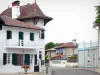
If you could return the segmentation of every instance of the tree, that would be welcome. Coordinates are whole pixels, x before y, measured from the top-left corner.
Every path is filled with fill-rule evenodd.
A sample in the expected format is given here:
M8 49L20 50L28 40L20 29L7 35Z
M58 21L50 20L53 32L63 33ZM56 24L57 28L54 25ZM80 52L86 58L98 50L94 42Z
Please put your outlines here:
M56 46L55 43L51 42L47 43L45 46L45 50L52 48ZM48 52L45 52L45 56L47 53Z
M55 43L51 42L50 42L46 44L45 47L46 50L52 48L56 46Z
M97 25L98 24L100 24L100 6L94 6L96 7L97 15L96 19L94 23Z

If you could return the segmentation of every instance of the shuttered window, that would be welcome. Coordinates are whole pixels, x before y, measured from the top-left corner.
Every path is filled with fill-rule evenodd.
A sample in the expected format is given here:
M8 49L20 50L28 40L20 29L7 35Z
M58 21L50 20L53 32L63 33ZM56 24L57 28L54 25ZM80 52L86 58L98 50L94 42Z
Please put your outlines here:
M3 65L6 65L7 61L7 54L5 53L3 53Z
M7 39L12 39L12 31L7 31Z
M41 39L44 39L44 30L41 30Z
M34 65L37 65L37 54L35 54L34 57Z
M23 32L19 32L19 39L22 40L23 40Z
M34 33L30 33L30 40L33 41L34 41Z

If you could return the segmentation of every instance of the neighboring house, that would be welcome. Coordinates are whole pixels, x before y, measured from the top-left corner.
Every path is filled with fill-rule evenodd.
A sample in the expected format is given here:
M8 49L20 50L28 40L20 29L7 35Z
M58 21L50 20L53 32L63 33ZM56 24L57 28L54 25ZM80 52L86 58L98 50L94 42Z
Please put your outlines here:
M0 16L0 49L0 73L3 72L3 73L10 72L21 72L25 71L21 69L21 66L24 65L30 65L30 69L29 70L30 72L34 72L41 71L45 65L44 62L45 58L45 52L44 35L44 28L47 23L52 20L52 18L47 16L44 14L36 3L36 2L32 4L28 4L26 5L20 6L20 1L14 1L11 8L8 8L1 13Z
M85 68L93 67L91 68L95 67L98 67L98 52L97 54L98 50L98 42L91 42L87 43L83 42L83 43L78 44L78 66L81 67L87 67Z
M78 58L75 59L67 58L73 55L77 57L78 51L77 52L78 44L75 44L71 42L67 42L69 43L64 43L60 45L55 48L56 49L56 53L54 57L51 57L50 62L49 60L49 64L50 66L63 67L73 67L78 66L77 59Z
M45 51L47 56L49 56L49 58L54 57L56 54L56 49L55 48L51 48L46 50Z
M64 43L61 45L57 47L56 48L56 54L58 55L62 55L64 59L65 58L66 58L73 55L77 55L78 54L77 47L78 49L78 44L74 44L71 42L67 42L69 43Z

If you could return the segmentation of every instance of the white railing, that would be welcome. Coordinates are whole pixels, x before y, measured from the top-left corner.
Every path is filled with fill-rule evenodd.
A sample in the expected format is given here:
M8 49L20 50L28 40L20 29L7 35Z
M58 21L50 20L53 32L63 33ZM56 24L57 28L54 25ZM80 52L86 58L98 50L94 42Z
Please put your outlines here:
M35 42L33 41L21 40L16 40L8 39L10 40L6 40L6 46L9 47L35 47Z
M79 43L78 46L79 49L91 48L98 47L98 42L94 42L90 41L89 43L85 42Z

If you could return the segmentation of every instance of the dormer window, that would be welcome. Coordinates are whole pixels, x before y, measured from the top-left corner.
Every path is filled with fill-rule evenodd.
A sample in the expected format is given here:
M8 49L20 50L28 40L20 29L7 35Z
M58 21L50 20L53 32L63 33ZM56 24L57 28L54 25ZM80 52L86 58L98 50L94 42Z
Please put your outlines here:
M7 39L12 39L12 31L9 31L8 29L7 34Z
M34 18L33 21L34 25L36 25L39 20L39 18Z

